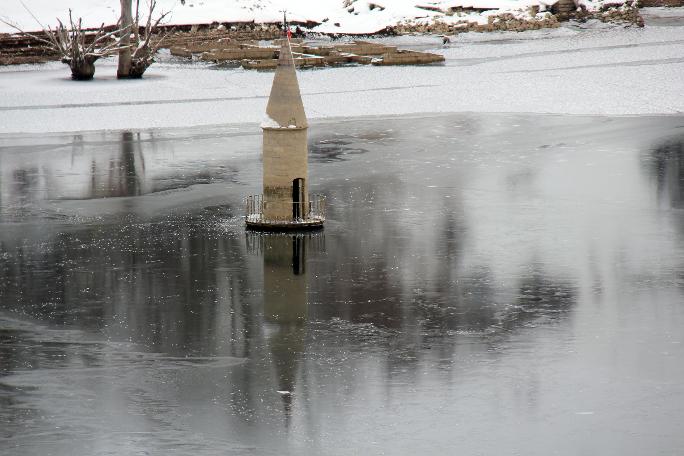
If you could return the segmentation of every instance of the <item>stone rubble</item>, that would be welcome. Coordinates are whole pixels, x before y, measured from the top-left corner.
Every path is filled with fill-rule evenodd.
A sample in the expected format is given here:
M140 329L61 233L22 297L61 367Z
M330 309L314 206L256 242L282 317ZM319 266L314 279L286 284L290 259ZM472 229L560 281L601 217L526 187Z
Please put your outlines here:
M445 43L449 36L470 32L523 31L559 27L561 22L571 20L583 22L594 18L607 23L615 23L644 27L644 22L639 12L639 4L636 0L622 4L606 4L598 11L589 11L584 5L576 6L574 0L560 0L548 11L540 13L538 5L523 11L489 16L486 24L466 20L460 21L436 21L429 23L417 21L406 21L387 28L375 35L436 34L445 36ZM258 42L278 40L283 34L279 24L259 24L251 23L221 24L217 23L202 25L194 24L174 26L172 33L165 38L163 47L169 49L174 56L189 58L198 53L204 61L241 61L245 68L274 68L273 63L267 62L278 57L278 47L258 47ZM357 41L351 44L338 44L329 49L322 47L315 49L295 45L292 51L296 53L295 64L299 66L321 66L351 63L369 64L383 54L394 54L396 50L385 49L371 43ZM30 38L16 35L0 34L0 65L47 62L58 58L39 42ZM385 62L405 62L396 64L421 64L441 61L439 55L425 53L405 53L387 58ZM452 9L445 13L451 18L460 14L460 10ZM299 24L303 27L316 24Z
M584 5L576 7L573 0L561 0L553 6L551 11L540 13L537 6L531 7L523 14L502 13L497 15L489 16L487 24L482 24L471 21L466 21L451 23L440 21L428 23L409 21L402 23L388 29L386 33L395 35L416 34L430 34L453 35L469 32L513 31L518 32L559 27L561 22L573 19L582 22L592 19L596 19L603 22L633 25L640 27L645 26L636 2L617 5L607 4L598 11L588 11Z

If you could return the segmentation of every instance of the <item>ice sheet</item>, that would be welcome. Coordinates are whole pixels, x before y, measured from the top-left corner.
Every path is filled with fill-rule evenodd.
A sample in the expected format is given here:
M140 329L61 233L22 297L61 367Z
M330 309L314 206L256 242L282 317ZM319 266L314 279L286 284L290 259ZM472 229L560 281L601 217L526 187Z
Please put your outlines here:
M642 28L620 28L581 30L567 28L517 33L464 34L447 47L442 47L439 37L401 37L396 40L404 47L416 46L444 54L447 62L438 66L347 67L300 71L298 75L308 118L315 119L346 116L379 115L436 112L516 112L624 115L681 113L684 109L684 51L684 26L652 27ZM114 59L99 61L94 82L70 81L68 68L60 63L0 68L0 133L23 132L47 132L136 128L177 127L220 124L259 123L263 117L273 73L217 68L212 65L167 60L153 65L141 81L115 81L116 68Z

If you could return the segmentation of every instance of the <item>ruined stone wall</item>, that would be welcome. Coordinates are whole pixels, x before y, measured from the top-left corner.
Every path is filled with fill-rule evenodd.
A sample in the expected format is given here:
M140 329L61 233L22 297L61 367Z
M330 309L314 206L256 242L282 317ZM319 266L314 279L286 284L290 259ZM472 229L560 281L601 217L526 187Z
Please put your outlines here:
M449 35L470 32L513 31L521 31L559 27L559 22L556 16L550 14L543 18L536 18L522 19L514 16L511 14L506 13L496 16L489 16L487 24L480 24L476 22L462 22L454 24L437 21L426 24L419 24L405 23L399 24L389 30L390 33L401 35L413 33L432 33Z
M642 7L680 7L684 6L684 0L639 0L639 6Z
M504 13L494 16L488 16L488 24L480 24L476 22L460 22L455 24L436 21L432 23L402 23L388 29L388 33L400 35L414 33L431 33L448 35L471 32L514 31L519 32L547 28L555 28L560 26L560 22L572 19L583 21L590 19L597 19L604 22L615 23L631 24L643 27L644 23L639 13L638 5L630 2L618 5L606 4L600 11L588 11L584 6L574 7L574 0L564 0L555 6L552 15L550 11L544 15L538 15L539 7L530 7L528 17L521 17L508 13ZM684 0L646 0L648 1L683 2Z

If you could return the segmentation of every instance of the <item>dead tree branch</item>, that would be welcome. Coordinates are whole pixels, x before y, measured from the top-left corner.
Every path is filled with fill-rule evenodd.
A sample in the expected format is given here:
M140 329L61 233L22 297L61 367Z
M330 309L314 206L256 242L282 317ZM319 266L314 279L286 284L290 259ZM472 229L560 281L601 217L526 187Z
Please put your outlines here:
M41 27L46 39L31 33L26 32L17 25L2 19L0 21L14 29L20 34L31 38L41 43L59 55L62 62L70 66L73 80L87 80L92 79L95 71L94 63L98 59L118 52L121 47L116 37L126 32L130 33L130 28L120 28L118 22L113 32L106 32L104 23L94 32L89 32L83 29L82 18L74 21L71 9L69 11L69 25L65 26L61 19L57 18L58 25L54 28L43 26L29 9L23 6Z
M136 5L135 18L133 26L133 45L135 48L131 57L131 70L129 78L140 78L151 64L154 63L154 56L164 40L172 31L167 32L160 36L154 34L163 20L168 16L169 12L163 13L155 20L153 18L157 4L156 0L151 0L148 4L148 9L145 27L140 34L140 0L136 0Z

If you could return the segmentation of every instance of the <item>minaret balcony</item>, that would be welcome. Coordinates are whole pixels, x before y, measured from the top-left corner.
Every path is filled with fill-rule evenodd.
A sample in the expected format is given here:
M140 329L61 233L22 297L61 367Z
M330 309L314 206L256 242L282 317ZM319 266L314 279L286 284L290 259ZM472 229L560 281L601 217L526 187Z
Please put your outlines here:
M326 197L322 195L309 195L307 199L301 202L285 201L281 199L268 200L262 195L251 195L245 198L245 219L248 228L263 230L284 231L291 231L321 228L325 220L326 212Z

